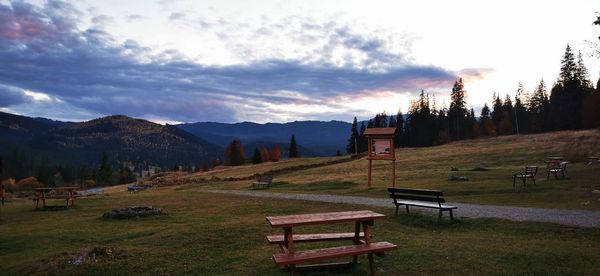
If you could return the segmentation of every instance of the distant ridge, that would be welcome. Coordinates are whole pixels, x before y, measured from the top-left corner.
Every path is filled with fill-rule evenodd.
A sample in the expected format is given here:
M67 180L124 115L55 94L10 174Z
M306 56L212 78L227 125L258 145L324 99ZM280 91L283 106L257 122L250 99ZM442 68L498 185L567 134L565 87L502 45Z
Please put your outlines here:
M190 123L177 125L180 128L217 145L224 147L234 138L239 138L244 145L260 142L277 143L289 143L292 134L295 135L297 143L306 149L315 156L330 156L335 155L336 151L344 153L347 140L350 135L351 124L346 122L336 121L323 122L321 121L297 121L286 123L270 123L262 124L247 122L229 124L227 123L205 122Z

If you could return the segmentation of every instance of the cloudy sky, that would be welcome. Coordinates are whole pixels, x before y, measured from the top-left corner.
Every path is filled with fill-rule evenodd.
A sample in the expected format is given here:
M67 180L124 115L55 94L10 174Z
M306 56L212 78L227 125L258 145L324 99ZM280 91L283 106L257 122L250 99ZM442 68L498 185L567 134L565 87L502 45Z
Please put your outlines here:
M437 105L447 104L452 85L460 76L465 80L469 106L479 111L484 102L490 102L493 92L513 95L520 80L530 92L542 78L550 85L557 79L562 54L567 44L582 53L593 83L600 77L600 58L589 56L600 32L600 27L591 25L600 9L600 0L542 1L478 1L474 0L366 1L289 0L233 1L153 0L10 1L0 0L0 111L65 120L80 121L113 114L121 114L162 122L216 121L221 122L284 122L298 120L352 120L353 116L366 119L378 112L396 113L399 108L406 113L410 100L423 90L436 97Z

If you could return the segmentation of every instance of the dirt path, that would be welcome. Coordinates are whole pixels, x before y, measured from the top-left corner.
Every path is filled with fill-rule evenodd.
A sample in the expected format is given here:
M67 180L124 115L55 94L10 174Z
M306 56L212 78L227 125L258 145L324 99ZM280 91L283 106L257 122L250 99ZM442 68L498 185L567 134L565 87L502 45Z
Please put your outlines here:
M600 227L600 211L567 210L557 209L513 207L508 206L486 205L459 203L446 203L459 207L455 212L455 217L472 218L494 218L505 219L513 221L525 221L548 222L566 225L585 227ZM258 191L222 190L207 190L206 192L229 194L269 198L314 201L332 203L354 204L388 208L395 208L390 199L374 198L351 196L325 195L317 194L299 194L277 193ZM419 208L420 211L437 214L437 210L423 208Z

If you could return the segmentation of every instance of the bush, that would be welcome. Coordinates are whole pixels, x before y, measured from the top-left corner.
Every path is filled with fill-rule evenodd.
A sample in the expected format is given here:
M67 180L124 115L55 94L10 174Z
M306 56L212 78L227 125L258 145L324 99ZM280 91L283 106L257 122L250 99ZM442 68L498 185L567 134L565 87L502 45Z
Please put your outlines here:
M19 191L30 190L34 188L38 188L43 187L45 186L36 179L38 178L33 177L29 177L21 180L16 183L16 190Z

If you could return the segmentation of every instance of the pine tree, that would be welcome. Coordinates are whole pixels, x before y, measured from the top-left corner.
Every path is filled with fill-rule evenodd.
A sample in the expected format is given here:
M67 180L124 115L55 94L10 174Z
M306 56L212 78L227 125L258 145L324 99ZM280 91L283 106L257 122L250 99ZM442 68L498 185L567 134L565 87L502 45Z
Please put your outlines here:
M225 157L228 162L230 166L236 166L244 164L245 160L244 152L242 144L240 140L236 138L236 139L232 140L228 146L227 147L225 153Z
M516 133L515 128L515 110L511 99L509 94L507 94L503 105L503 117L508 115L508 117L507 117L510 122L510 129L506 128L507 124L505 123L502 128L502 135L507 135Z
M255 148L252 159L252 163L255 164L259 164L263 162L262 156L261 153L257 147L255 147Z
M404 125L405 127L404 117L400 109L399 109L395 119L396 123L396 127L397 129L395 139L395 147L399 147L405 145L404 140Z
M575 61L575 57L571 49L570 45L567 44L567 45L563 59L561 62L560 78L559 79L560 83L565 84L566 82L574 80L576 75L577 65Z
M453 88L452 88L450 108L448 113L448 117L450 124L449 130L451 139L456 140L464 139L466 137L467 129L468 128L466 119L467 115L466 102L466 93L464 89L464 85L461 77L459 80L455 82Z
M364 122L361 122L361 125L359 135L359 139L358 149L359 153L361 153L367 151L367 140L365 136L364 135L366 128Z
M395 128L397 125L395 117L392 115L390 115L389 118L388 122L388 126L387 127L391 128Z
M351 129L351 134L348 140L348 142L346 148L346 152L349 154L356 154L357 149L357 145L359 137L358 126L357 119L355 116L354 118Z
M504 109L503 108L503 103L501 99L500 98L499 94L494 93L493 96L493 102L491 115L491 119L496 129L498 129L499 128L500 122L502 119Z
M582 86L589 89L589 88L593 88L591 81L589 79L588 72L583 60L582 55L580 50L577 57L577 62L575 70L574 77L579 83Z
M111 182L112 174L112 170L111 166L108 161L108 157L105 151L102 154L100 167L98 171L97 180L98 184L101 185L108 185L112 184Z
M547 92L543 78L539 84L534 91L529 102L528 107L528 112L530 115L529 121L530 131L536 133L546 131L547 119L547 113L549 106L549 101Z
M296 158L300 157L298 150L297 144L296 142L295 135L292 135L289 148L288 155L289 158Z
M524 96L526 92L524 90L523 84L519 81L517 91L515 95L515 104L514 108L515 114L515 125L517 134L522 133L529 133L529 118L527 110L522 101L522 97Z
M484 105L481 111L480 118L480 124L481 134L484 136L495 136L496 134L496 130L491 118L490 110L486 102Z

